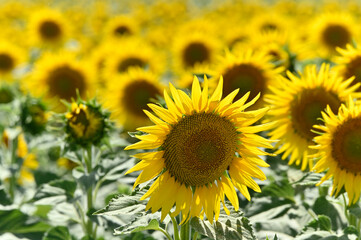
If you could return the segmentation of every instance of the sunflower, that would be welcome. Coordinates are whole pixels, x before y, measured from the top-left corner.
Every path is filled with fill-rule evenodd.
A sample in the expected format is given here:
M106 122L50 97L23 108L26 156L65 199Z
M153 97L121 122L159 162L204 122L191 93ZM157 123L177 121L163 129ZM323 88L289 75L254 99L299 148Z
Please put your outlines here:
M196 67L200 65L209 65L214 63L215 59L221 48L219 47L221 46L217 38L213 36L208 35L208 33L200 32L194 32L186 35L182 34L178 37L175 37L173 48L173 60L174 68L175 72L181 72L185 70L191 70Z
M265 95L265 101L272 106L268 114L270 121L277 121L275 129L269 132L271 139L281 139L277 145L278 149L274 154L279 154L283 153L282 159L286 159L290 155L289 164L301 165L301 169L305 170L308 166L310 170L314 163L307 157L314 152L308 148L316 134L311 131L313 125L318 123L321 116L321 111L325 109L328 104L333 111L337 111L342 102L346 100L349 95L361 95L354 92L358 86L349 87L353 79L346 80L329 73L330 66L323 63L318 73L316 70L316 65L309 65L305 70L304 74L300 74L300 78L287 71L287 75L290 80L280 76L278 80L279 85L270 87L271 94Z
M347 44L352 42L353 39L355 39L358 31L357 26L351 15L346 13L337 12L335 13L327 13L323 14L316 18L313 24L310 28L311 33L309 34L311 42L315 44L315 50L318 51L321 56L328 58L336 53L336 47L344 48Z
M0 44L0 76L4 79L9 81L13 80L12 76L13 70L17 68L20 64L25 62L26 57L26 53L20 48L16 46L17 45L5 41L1 41Z
M355 77L353 84L361 82L361 48L359 47L354 47L349 44L348 44L345 49L337 48L337 50L340 54L342 56L335 57L334 61L337 65L333 68L338 74L344 78L349 78L353 76ZM357 90L357 91L361 91L361 87L360 86Z
M132 38L130 39L121 41L122 48L119 48L118 45L113 45L113 51L108 56L105 61L104 74L104 79L107 81L113 78L118 75L125 73L133 68L141 68L149 70L156 73L160 73L164 70L164 66L161 54L157 54L152 47L136 38ZM141 49L141 51L138 50Z
M317 162L313 169L317 172L327 171L326 173L318 184L319 185L333 176L333 187L331 195L338 195L342 188L346 189L349 199L349 205L354 204L357 202L360 196L361 189L360 185L361 181L361 169L360 165L361 159L361 150L360 146L361 142L361 104L355 104L351 97L350 97L346 104L342 104L338 111L338 115L335 115L334 111L329 107L322 114L325 126L318 125L313 126L323 132L314 138L316 145L310 147L318 152L313 156L317 158Z
M65 52L60 52L56 54L54 53L45 54L35 65L35 69L30 74L28 78L24 80L24 84L34 96L44 96L52 105L53 110L62 111L66 108L59 101L59 99L64 99L68 101L77 97L77 90L82 98L92 93L94 78L93 68L89 67L89 63L81 60L77 60L75 55Z
M35 45L46 46L55 46L64 42L69 34L69 30L70 24L67 22L65 17L59 12L53 9L40 9L35 13L31 14L31 17L29 21L29 27L28 25L30 41Z
M237 101L232 103L239 90L234 91L221 101L223 82L221 78L212 96L208 97L208 81L205 77L203 90L202 92L198 79L194 77L191 96L182 91L175 88L170 83L171 98L165 90L164 97L167 109L154 104L147 104L156 115L146 110L144 111L155 125L136 129L148 134L136 136L140 141L125 148L126 150L133 149L155 149L155 151L135 154L142 161L126 172L142 171L133 186L156 178L147 193L141 197L142 201L150 196L146 209L151 209L153 213L161 208L162 221L175 204L175 209L170 215L175 216L182 213L182 224L194 216L204 217L204 213L210 222L217 220L220 213L220 202L224 203L225 195L238 211L239 205L235 187L250 201L250 195L247 186L258 192L261 190L252 177L264 180L265 176L258 166L265 167L269 166L257 155L267 155L257 147L272 148L271 141L257 135L255 133L269 129L273 123L251 126L266 114L267 108L247 112L243 111L255 102L259 96L245 104L249 94L245 95Z
M123 15L119 15L108 20L108 22L104 28L104 34L106 38L109 38L113 40L117 40L117 39L133 35L136 35L138 32L138 27L136 21L136 19L129 16Z
M286 18L280 14L269 12L270 13L260 14L255 14L254 18L251 23L252 27L250 28L254 29L255 33L267 32L272 31L284 32L291 28L291 19Z
M127 130L132 130L140 126L151 123L147 117L143 112L143 109L147 107L147 103L152 99L156 99L159 94L160 96L164 87L162 85L159 81L157 75L139 68L131 68L128 73L117 77L118 78L113 78L105 90L103 96L104 105L112 111L112 117Z
M102 111L101 106L94 101L90 102L80 101L71 103L71 109L65 115L65 123L66 121L65 131L67 135L66 138L67 143L71 144L72 146L77 145L86 148L92 145L96 145L100 143L105 136L107 135L109 127L108 124L108 118L110 114Z
M224 82L223 90L225 94L230 94L234 89L238 88L240 89L236 99L239 98L248 92L250 92L250 98L252 99L260 93L263 94L268 91L268 86L273 82L277 75L279 73L283 71L282 67L275 68L271 61L271 56L267 55L263 52L254 52L251 50L241 52L237 55L227 52L225 57L221 61L217 74L219 76L223 76ZM263 97L257 101L256 105L251 107L256 108L263 105ZM212 84L216 85L213 81Z

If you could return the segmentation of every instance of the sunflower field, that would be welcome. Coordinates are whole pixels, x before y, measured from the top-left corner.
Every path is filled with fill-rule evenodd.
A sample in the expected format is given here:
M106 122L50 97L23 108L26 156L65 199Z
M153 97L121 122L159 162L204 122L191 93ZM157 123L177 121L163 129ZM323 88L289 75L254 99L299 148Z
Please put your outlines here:
M0 4L0 173L0 240L201 240L205 239L228 240L244 239L295 240L361 240L361 2L357 0L279 0L153 0L76 0L2 0Z

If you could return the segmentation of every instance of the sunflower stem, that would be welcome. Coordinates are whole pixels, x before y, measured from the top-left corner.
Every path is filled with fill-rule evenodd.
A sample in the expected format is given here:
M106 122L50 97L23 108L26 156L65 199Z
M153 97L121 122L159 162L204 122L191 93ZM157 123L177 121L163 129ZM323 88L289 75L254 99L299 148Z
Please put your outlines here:
M189 220L181 226L180 239L183 240L189 240L190 238L190 220Z
M173 226L174 232L174 240L180 240L179 236L178 225L177 221L176 221L175 217L173 217L169 214L171 218Z
M163 228L159 227L160 228L155 229L161 232L165 235L168 240L173 240L167 231L166 232Z
M92 147L88 147L86 153L84 157L86 168L88 174L91 174L92 170ZM92 211L93 205L93 187L91 184L87 190L87 214L92 214L88 211ZM95 234L97 233L93 232L93 223L89 216L88 217L86 232L87 236L92 237L95 239L96 238Z
M9 185L9 194L11 198L12 201L14 201L15 197L16 176L16 174L17 174L15 169L16 161L16 151L17 147L18 137L17 137L11 141L10 152L11 173L11 175ZM19 169L21 168L16 168Z
M192 240L196 240L198 237L198 232L195 231L193 235Z

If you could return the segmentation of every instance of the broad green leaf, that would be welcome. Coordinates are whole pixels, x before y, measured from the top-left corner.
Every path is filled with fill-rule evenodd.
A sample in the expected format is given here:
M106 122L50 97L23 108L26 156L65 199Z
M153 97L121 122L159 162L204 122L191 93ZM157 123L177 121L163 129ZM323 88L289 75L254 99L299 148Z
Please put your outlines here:
M5 190L4 186L1 186L0 184L0 205L10 205L11 203L11 201L6 191Z
M262 190L261 196L270 196L279 198L283 198L291 200L292 202L296 201L294 199L295 192L294 189L287 179L283 179L282 181L277 182L273 182L270 184L263 187Z
M76 187L76 183L75 181L65 180L56 180L46 184L42 185L37 191L34 196L32 200L33 202L34 200L37 204L48 205L53 205L60 202L66 201L70 201L73 197Z
M332 224L332 230L336 231L338 229L342 229L347 226L346 225L346 220L343 212L341 208L342 207L337 204L331 202L331 201L327 200L325 196L320 196L322 197L317 198L313 206L312 205L312 210L318 215L324 215L328 216L331 220Z
M48 183L57 179L59 179L59 177L54 173L46 171L39 170L35 170L33 175L34 175L35 182L38 187L42 185L43 184Z
M114 234L118 235L123 234L128 234L136 232L139 232L147 230L158 230L159 228L160 213L158 212L157 212L153 214L145 214L144 216L140 217L126 225L122 226L119 227L114 230Z
M356 205L354 205L348 208L348 209L350 213L351 214L355 216L360 219L361 217L361 210L360 206Z
M145 206L146 208L144 201L139 201L140 197L144 194L137 194L134 196L125 195L121 195L116 197L112 199L106 207L95 212L94 215L133 215L143 211L145 211Z
M19 210L18 209L14 209L12 210L0 210L0 234L8 232L11 233L16 234L20 234L25 235L23 234L38 233L42 233L48 230L50 227L49 225L43 222L41 222L37 219L29 216L23 213Z
M62 226L58 226L50 229L46 232L42 240L73 240L72 236L71 236L67 227Z
M228 204L227 203L227 207L230 211L230 215L225 214L222 210L220 215L218 221L216 221L212 224L207 220L203 220L197 217L192 217L190 224L193 229L201 234L213 239L256 239L255 235L254 235L252 227L248 219L244 217L242 212L236 212L233 207Z
M306 172L301 178L294 182L292 182L292 185L311 186L315 186L321 179L324 175L324 174L312 172ZM321 185L323 185L323 186L327 185L330 186L330 182L328 181L327 181Z
M331 219L327 216L323 215L319 215L318 214L317 219L315 219L310 222L304 227L303 232L312 231L329 231L329 233L332 229Z
M150 211L145 211L147 201L139 201L140 198L146 191L148 187L140 191L136 190L131 196L125 195L121 195L112 199L106 207L95 212L94 215L109 216L117 216L128 219L126 224L122 225L115 229L115 234L127 234L139 231L150 229L154 230L159 227L159 223L161 216L160 212L150 213ZM170 221L170 217L166 217L163 221L164 224L166 224Z

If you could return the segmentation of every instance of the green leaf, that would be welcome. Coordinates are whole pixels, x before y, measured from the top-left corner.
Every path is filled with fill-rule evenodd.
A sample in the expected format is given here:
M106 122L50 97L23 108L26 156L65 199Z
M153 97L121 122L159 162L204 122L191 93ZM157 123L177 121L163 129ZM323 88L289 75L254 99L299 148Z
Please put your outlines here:
M348 208L348 209L350 213L351 214L355 216L360 219L361 217L361 210L360 206L356 205L354 205Z
M292 202L296 201L294 199L295 192L294 189L287 179L283 179L282 181L277 182L273 182L270 184L263 187L262 190L261 196L270 196L279 198L283 198L291 200Z
M112 199L106 207L95 212L94 215L106 215L110 216L119 215L134 215L140 212L145 211L145 206L144 202L139 200L142 195L138 194L134 196L124 195L122 194Z
M33 175L34 175L35 182L38 187L42 185L43 184L48 183L54 180L59 179L59 177L54 173L46 171L40 170L35 170Z
M154 230L159 227L159 223L161 216L160 212L151 213L150 211L145 211L147 201L139 201L140 197L148 190L148 186L141 190L137 190L131 195L120 195L112 199L106 207L95 212L94 215L109 216L117 216L121 218L125 219L126 224L122 225L115 229L114 234L127 234L131 233L145 230L150 229ZM163 221L164 224L166 224L170 221L170 217L166 217Z
M123 234L128 234L136 232L139 232L147 230L158 230L159 228L159 223L160 215L159 213L156 213L152 214L147 214L140 218L138 218L134 221L133 221L129 224L122 226L119 227L114 230L114 234L118 235Z
M33 202L34 200L37 204L46 205L52 205L65 201L69 201L74 198L73 197L77 185L75 181L65 180L56 180L46 184L42 185L37 191L34 196L32 200Z
M312 231L329 231L329 233L332 229L331 219L327 216L323 215L319 215L318 214L317 219L315 219L310 222L304 227L303 232Z
M15 210L0 210L0 234L8 232L10 233L17 234L38 233L42 233L48 230L50 226L47 224L43 222L37 221L37 219L36 218L32 218L29 216L23 213L19 210L17 209L13 209Z
M42 240L70 240L74 239L70 234L68 228L63 226L58 226L50 229L46 232Z
M254 235L252 227L248 219L244 217L242 212L238 212L234 210L233 206L227 205L227 207L230 211L230 215L225 214L222 210L218 220L219 221L215 221L212 225L208 220L203 220L197 217L193 217L190 221L190 224L193 229L201 234L213 239L256 239L255 235Z
M11 203L11 202L10 198L5 190L4 186L0 186L0 205L10 205Z
M332 230L336 231L338 229L342 229L347 226L346 225L346 224L343 212L340 206L331 202L327 200L325 196L320 196L322 197L317 198L313 206L312 205L312 210L318 215L323 215L327 216L331 219L332 225Z
M319 183L324 174L312 172L306 172L301 178L294 182L292 182L292 185L310 186L314 186L318 183ZM327 181L322 184L323 186L328 184L328 186L332 185L332 183L328 181Z

